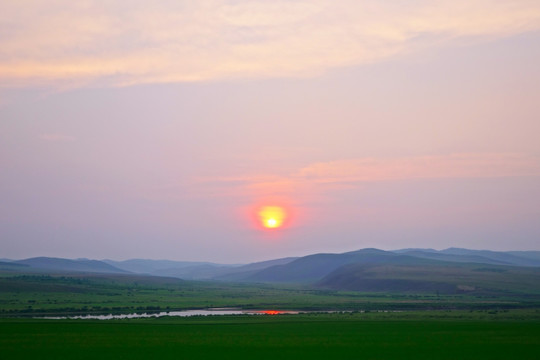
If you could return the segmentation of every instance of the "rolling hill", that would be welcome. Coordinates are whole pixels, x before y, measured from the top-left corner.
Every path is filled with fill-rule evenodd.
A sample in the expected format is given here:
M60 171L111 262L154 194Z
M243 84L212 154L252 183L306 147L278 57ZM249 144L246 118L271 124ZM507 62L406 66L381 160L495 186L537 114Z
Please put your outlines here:
M79 259L75 260L43 257L20 260L7 260L0 263L0 270L12 272L76 272L174 277L187 280L208 280L228 282L301 284L323 289L374 292L437 292L442 294L463 293L488 294L494 292L537 293L540 285L540 252L503 252L451 248L443 250L423 249L405 249L393 251L386 251L375 249L365 249L337 254L327 253L313 254L298 258L284 258L241 265L228 265L203 262L134 259L123 261Z
M363 249L356 251L339 254L315 254L299 258L285 264L271 266L256 272L236 273L236 280L248 282L275 283L302 283L325 289L370 292L398 292L450 294L461 293L488 294L497 293L531 293L540 294L540 267L530 266L535 260L504 253L454 250L442 251L415 249L394 252L375 249ZM526 265L514 266L511 262Z
M540 259L531 258L523 254L532 254L535 252L499 252L488 250L473 250L458 248L447 248L449 249L442 250L438 253L447 254L461 256L477 256L488 259L505 263L509 265L524 266L540 266Z
M540 294L540 268L493 265L466 263L435 263L413 264L398 264L394 263L376 264L355 263L341 267L332 272L316 283L316 287L329 289L368 292L397 292L450 294L465 293L489 295L494 294Z
M25 266L25 270L40 272L78 272L101 273L109 273L113 274L122 273L129 273L129 272L115 267L102 261L85 259L79 259L73 260L69 259L46 257L36 257L23 260L14 261L11 263L7 263L12 265L17 264Z
M204 266L219 267L223 266L228 267L233 267L236 265L225 265L206 262L177 261L167 260L137 259L132 259L121 261L107 260L102 260L102 261L117 268L133 273L144 274L157 274L162 271L169 271L172 269L184 269L194 267Z
M132 259L123 261L103 260L105 262L118 268L135 273L148 275L173 277L192 280L207 280L212 279L216 280L233 281L241 279L250 274L274 265L284 264L294 260L297 258L291 257L252 263L246 265L226 264L221 264L206 262L192 262L161 260L139 259Z
M307 283L317 281L334 270L344 265L361 262L364 263L380 263L390 261L393 259L406 259L410 261L414 261L414 258L388 252L376 249L364 249L356 251L339 254L315 254L299 258L285 264L271 266L263 269L255 273L248 273L242 278L238 277L239 280L251 282L288 283Z

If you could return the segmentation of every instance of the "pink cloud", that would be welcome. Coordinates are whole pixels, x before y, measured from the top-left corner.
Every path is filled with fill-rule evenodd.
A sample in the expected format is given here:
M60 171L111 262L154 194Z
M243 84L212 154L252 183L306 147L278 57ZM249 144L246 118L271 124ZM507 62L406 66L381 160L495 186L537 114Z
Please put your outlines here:
M540 163L538 159L522 154L494 153L482 154L466 153L464 154L453 154L445 156L429 156L402 158L366 158L331 161L312 164L299 170L293 177L299 179L321 183L381 181L429 178L475 178L521 176L540 176Z
M202 192L213 191L223 196L244 197L255 199L279 197L287 197L310 200L325 198L328 190L347 189L354 189L366 182L395 181L422 179L468 178L488 178L530 176L540 176L540 160L524 154L504 153L466 153L441 156L429 156L394 158L363 158L314 163L300 169L292 174L284 175L261 174L230 177L221 177L199 178L195 181Z

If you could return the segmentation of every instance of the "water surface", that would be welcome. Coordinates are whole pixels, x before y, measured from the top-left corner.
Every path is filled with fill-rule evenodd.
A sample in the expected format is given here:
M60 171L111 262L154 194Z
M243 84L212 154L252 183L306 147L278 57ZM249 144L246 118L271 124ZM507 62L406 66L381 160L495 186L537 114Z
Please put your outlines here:
M143 318L154 318L168 316L177 316L181 317L198 316L221 315L241 315L245 314L252 315L268 315L291 314L299 314L295 311L262 310L250 310L228 309L208 309L206 310L194 310L174 311L154 313L142 313L120 314L94 315L84 315L62 316L56 316L38 317L42 319L92 319L103 320L120 319Z

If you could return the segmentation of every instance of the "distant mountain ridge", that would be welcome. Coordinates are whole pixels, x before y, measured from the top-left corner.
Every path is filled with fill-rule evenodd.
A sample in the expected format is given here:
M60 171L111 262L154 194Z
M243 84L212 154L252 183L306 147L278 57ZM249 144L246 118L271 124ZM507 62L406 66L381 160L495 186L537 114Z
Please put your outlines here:
M79 259L74 260L68 259L48 257L36 257L27 259L14 261L11 264L25 265L27 270L38 271L72 272L106 273L117 274L127 274L128 272L101 261L97 260Z
M405 249L393 251L397 253L406 254L418 257L437 259L459 262L474 262L506 265L525 266L540 266L540 252L536 251L508 252L499 252L488 250L472 250L460 248L450 248L439 251L430 249Z
M239 280L250 282L285 283L310 283L318 281L333 271L343 266L356 263L369 264L398 263L402 264L429 263L435 262L436 260L420 258L371 248L338 254L328 253L315 254L302 257L283 265L277 265L266 268L253 274L248 274Z
M396 292L449 294L466 293L481 295L490 295L496 293L517 293L540 296L540 267L523 267L456 262L438 263L434 262L421 264L402 264L390 263L375 265L357 263L344 266L332 272L314 284L315 287L337 290L369 292Z
M536 281L540 286L540 261L535 260L536 252L525 257L521 254L452 248L439 251L431 249L408 249L392 251L386 251L375 249L364 249L338 254L316 254L305 256L284 264L271 266L256 272L237 273L234 280L248 282L275 283L301 283L338 290L371 291L438 291L442 293L450 293L475 289L493 289L500 288L500 284L509 284L517 288L520 283L531 287ZM469 280L462 283L453 278L455 277ZM387 275L381 275L381 269L385 269ZM488 288L483 281L490 282ZM515 270L516 266L523 269Z
M284 258L252 263L246 265L228 264L221 264L206 262L191 262L163 260L135 259L120 261L105 260L103 261L121 269L135 273L159 276L163 276L174 277L191 280L207 280L211 279L228 280L235 280L235 275L239 273L245 273L257 271L273 265L287 263L297 258Z
M120 269L134 273L152 275L161 275L165 272L173 272L177 270L201 267L234 267L239 265L219 264L208 262L175 261L169 260L134 259L119 261L109 260L107 259L102 261ZM187 274L190 270L186 270Z
M453 248L441 250L427 249L406 249L387 251L371 248L342 253L321 253L298 257L283 258L253 263L245 265L163 260L133 259L123 261L78 259L73 260L47 257L39 257L22 260L13 260L5 259L0 264L0 271L19 272L72 272L126 274L134 274L148 276L172 277L187 280L202 280L262 283L300 283L323 288L360 291L428 291L453 292L457 289L486 288L486 281L490 282L489 288L494 288L509 281L527 283L532 278L540 284L540 251L522 251L502 252ZM469 281L464 283L456 282L454 275Z
M349 252L341 254L321 253L301 257L285 264L271 266L249 275L241 280L253 282L280 282L284 283L307 282L316 281L331 271L336 269L341 266L360 261L376 261L382 256L399 256L395 254L376 249L365 249L359 251Z

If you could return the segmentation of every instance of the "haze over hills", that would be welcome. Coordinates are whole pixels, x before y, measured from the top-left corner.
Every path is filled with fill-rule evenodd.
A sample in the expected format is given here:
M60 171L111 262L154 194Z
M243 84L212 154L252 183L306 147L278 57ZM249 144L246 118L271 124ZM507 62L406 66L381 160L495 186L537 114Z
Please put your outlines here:
M103 260L105 262L120 269L133 273L160 276L167 276L188 279L198 279L211 278L217 272L230 268L236 267L240 265L220 264L205 262L176 261L166 260L133 259L123 261Z
M450 248L438 251L431 249L407 249L397 250L393 252L419 257L448 261L463 262L473 262L505 265L528 266L540 266L540 252L535 251L507 252L499 252L487 250L472 250L460 248Z
M226 280L234 280L236 274L243 274L239 277L244 278L246 274L255 272L274 265L285 264L298 258L291 257L246 264L248 265L228 264L221 264L206 262L190 262L163 260L135 259L120 261L105 260L103 261L118 268L134 273L158 276L178 277L183 279L196 280L221 279Z
M73 260L60 258L40 257L21 260L7 260L0 263L0 270L22 272L133 274L144 276L172 277L187 280L207 280L227 282L270 283L296 283L337 290L370 291L404 291L452 293L459 292L469 292L486 293L508 289L515 291L526 291L540 287L540 263L539 252L501 252L451 248L439 251L431 249L405 249L393 251L386 251L375 249L365 249L338 254L324 253L309 255L297 258L285 258L253 263L245 265L218 264L206 262L191 262L164 260L134 259L124 261L77 259Z
M288 283L305 283L320 288L339 290L371 292L398 292L451 294L456 293L490 294L499 293L515 293L540 294L540 261L534 260L533 256L526 257L500 252L459 249L449 249L441 251L416 249L391 252L374 249L365 249L341 254L317 254L306 256L285 264L272 266L253 274L248 274L241 280L249 282Z
M523 258L531 259L533 260L540 261L540 251L509 251L505 253L517 256Z
M79 259L71 260L73 259L68 259L48 257L36 257L23 260L13 261L10 265L23 265L31 269L37 270L60 271L90 272L95 273L129 273L126 271L115 267L99 260Z
M103 273L117 274L118 273L173 277L191 280L213 279L219 277L238 273L247 274L275 265L287 263L296 259L294 257L270 260L243 265L235 264L219 264L207 262L198 262L163 260L139 259L131 259L123 261L106 260L70 259L47 257L37 257L21 260L4 259L0 264L0 269L17 271L22 270L33 272L70 272Z
M316 282L332 272L343 266L356 263L363 264L437 264L441 266L451 263L471 263L497 265L540 267L540 261L532 258L502 252L484 251L461 249L450 249L439 251L428 249L411 249L392 251L386 251L375 249L365 249L341 254L314 254L299 258L286 264L271 266L254 273L236 274L234 279L251 282L272 282L293 283L297 282L304 283Z
M286 264L272 266L261 270L254 274L249 274L241 280L253 282L270 282L285 283L312 282L317 280L334 270L344 265L357 262L361 262L370 263L383 261L389 257L393 257L400 256L393 253L375 249L366 249L362 250L338 254L315 254L302 257Z
M522 267L459 262L450 263L428 262L422 262L405 264L395 263L371 264L356 263L343 266L330 273L316 283L316 287L338 290L369 292L396 292L449 294L462 293L469 293L486 295L507 293L540 294L540 267Z
M1 270L10 271L22 271L29 268L27 265L21 264L16 263L10 260L6 260L4 261L0 261L0 272Z

